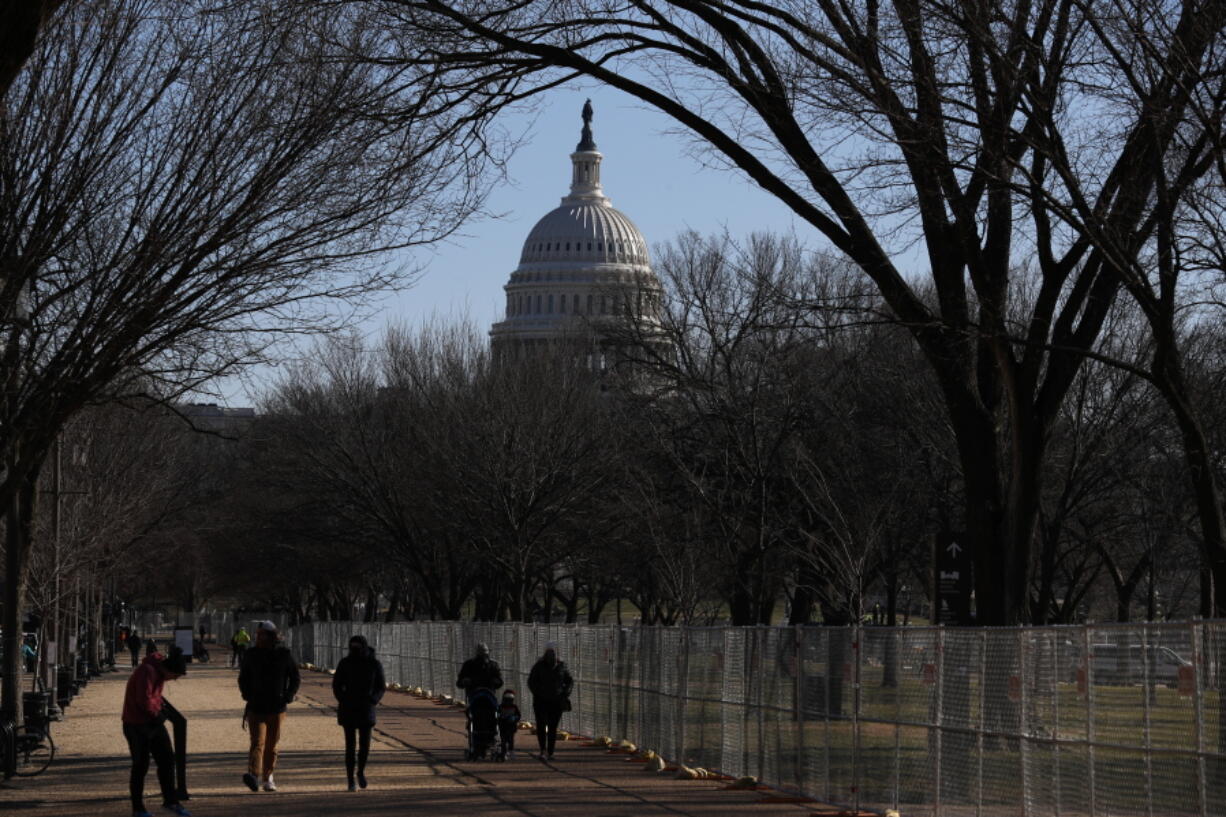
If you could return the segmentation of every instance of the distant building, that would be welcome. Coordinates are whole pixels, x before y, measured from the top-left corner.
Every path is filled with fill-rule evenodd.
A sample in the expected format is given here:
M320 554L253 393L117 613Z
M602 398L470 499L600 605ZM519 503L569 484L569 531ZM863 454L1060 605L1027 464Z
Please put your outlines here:
M247 429L256 417L255 408L219 406L215 403L178 404L175 409L180 415L188 419L195 429L231 436L238 436Z
M532 228L523 246L519 263L506 286L505 317L491 326L491 350L496 360L520 355L542 345L577 344L588 347L592 366L602 369L606 347L626 337L630 326L654 323L662 289L651 267L647 242L629 218L613 207L601 187L600 168L603 155L598 151L591 130L592 109L589 101L584 107L581 140L570 156L573 168L570 193Z

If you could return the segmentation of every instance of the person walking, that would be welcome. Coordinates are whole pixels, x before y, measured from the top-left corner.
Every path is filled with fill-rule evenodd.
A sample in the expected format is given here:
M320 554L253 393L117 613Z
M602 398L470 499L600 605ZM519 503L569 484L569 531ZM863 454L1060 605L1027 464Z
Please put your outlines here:
M371 731L376 722L376 707L384 695L386 684L382 666L362 635L356 633L349 641L349 652L338 662L332 681L332 690L337 702L337 719L344 731L345 747L345 763L349 792L367 788L365 770L370 749Z
M528 685L533 697L533 705L536 733L540 751L539 757L543 760L553 760L558 727L562 713L571 709L570 697L573 687L573 680L564 662L560 661L557 656L556 644L549 641L542 656L531 669L528 680Z
M500 740L500 754L504 760L514 760L514 743L516 734L521 717L521 713L516 702L515 692L507 689L503 694L498 711L498 725Z
M300 686L300 675L290 650L279 643L276 625L270 621L263 621L257 626L255 645L242 655L238 683L245 704L244 723L250 733L248 768L242 779L249 789L257 792L261 786L267 793L278 790L273 777L278 755L277 750L288 704L293 701Z
M241 667L242 663L243 657L251 642L251 637L244 627L240 626L239 630L233 635L231 640L232 654L232 661L231 666Z
M143 642L135 629L132 629L129 634L126 640L126 646L131 655L132 666L135 670L140 662L140 650Z
M471 696L472 691L483 688L493 691L502 687L503 681L499 665L491 659L488 645L480 641L476 646L475 655L462 664L458 677L456 686L465 690L467 698Z
M180 817L190 817L189 812L179 803L175 787L174 753L165 725L163 690L164 682L178 679L186 673L186 662L180 650L174 647L166 657L156 653L148 656L132 673L126 685L121 718L132 762L129 784L133 817L153 817L144 805L144 786L151 756L155 762L164 807Z

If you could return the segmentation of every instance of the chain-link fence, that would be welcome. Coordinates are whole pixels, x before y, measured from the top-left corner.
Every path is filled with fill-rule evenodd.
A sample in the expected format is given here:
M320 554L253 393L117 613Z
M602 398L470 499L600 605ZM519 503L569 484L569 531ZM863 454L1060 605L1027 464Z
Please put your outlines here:
M742 775L835 804L877 810L896 807L905 815L1001 817L1226 815L1226 713L1220 696L1226 668L1226 621L1164 624L992 629L952 628L660 628L436 622L379 624L332 622L296 626L287 636L299 660L333 668L354 632L364 634L380 656L389 681L453 694L458 666L484 640L504 669L504 679L531 708L525 681L532 664L551 640L575 677L574 709L563 717L562 728L584 734L626 738L674 762Z

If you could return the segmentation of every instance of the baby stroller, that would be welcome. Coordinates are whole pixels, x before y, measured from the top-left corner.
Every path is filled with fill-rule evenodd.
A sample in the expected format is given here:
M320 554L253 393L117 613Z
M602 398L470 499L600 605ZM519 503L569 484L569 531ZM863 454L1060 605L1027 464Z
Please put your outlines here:
M466 760L495 759L492 750L499 737L497 721L498 701L493 691L486 688L478 688L470 691L466 712L467 717L468 747L465 756Z

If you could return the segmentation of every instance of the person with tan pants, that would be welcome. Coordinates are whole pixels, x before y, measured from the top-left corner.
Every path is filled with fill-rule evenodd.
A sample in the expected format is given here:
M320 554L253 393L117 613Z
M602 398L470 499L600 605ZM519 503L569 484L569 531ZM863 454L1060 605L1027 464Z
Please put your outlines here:
M262 621L257 628L255 646L247 650L239 674L239 688L246 703L244 722L250 733L250 746L247 771L243 776L243 783L254 792L261 787L267 792L277 791L273 776L276 767L278 743L283 729L287 705L294 700L300 684L300 675L290 650L278 642L277 627L270 621Z

